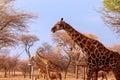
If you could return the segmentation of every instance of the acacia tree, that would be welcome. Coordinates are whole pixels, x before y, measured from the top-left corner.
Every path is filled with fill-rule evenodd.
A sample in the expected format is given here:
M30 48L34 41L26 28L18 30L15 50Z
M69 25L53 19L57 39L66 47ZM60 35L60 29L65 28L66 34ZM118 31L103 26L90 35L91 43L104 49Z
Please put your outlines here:
M108 24L108 28L109 27L118 34L120 34L120 1L118 0L104 0L103 2L104 8L102 12L103 14L103 21L104 21L107 26Z
M22 44L23 44L27 55L28 55L29 59L31 57L30 53L30 49L34 44L35 42L39 40L35 35L24 35L24 34L20 36L21 45Z
M62 49L67 55L67 60L68 58L67 62L68 61L66 66L65 75L65 79L68 71L68 69L71 63L72 63L73 68L74 66L74 72L75 70L75 65L78 65L74 63L79 59L79 56L81 52L80 48L76 45L73 41L67 34L68 33L62 32L58 32L54 34L53 35L53 40L56 44L57 42L57 46L62 48Z
M36 36L32 35L21 35L20 38L21 42L24 46L27 56L28 54L29 60L31 58L30 49L34 44L35 42L39 40ZM30 71L29 76L31 79L31 69L32 65L30 61Z
M80 47L77 46L77 43L76 45L72 39L71 39L67 33L63 32L58 32L54 34L53 35L53 40L56 44L57 42L57 46L61 47L66 54L67 54L68 58L68 62L66 66L65 77L65 79L68 71L68 69L71 63L72 63L73 68L74 66L74 70L76 73L76 78L78 78L78 67L81 55L80 57L80 54L83 55L82 53L83 53L80 48ZM90 38L95 39L97 39L97 36L93 34L87 34L85 33L83 34Z
M9 72L9 77L10 75L11 70L13 73L14 71L14 77L15 75L15 71L17 68L18 62L19 60L18 59L19 55L16 55L11 57L9 53L9 50L7 49L3 49L1 50L0 51L0 66L1 64L0 69L1 70L5 71L4 72L4 77L8 76L7 75L8 70Z
M19 63L19 69L22 73L24 77L25 79L26 77L26 75L29 71L28 60L21 60Z
M98 38L95 34L85 33L83 33L84 35L92 39L93 39L97 40Z
M37 50L37 52L46 58L50 60L50 58L49 58L53 52L53 47L51 45L46 42L42 43L42 44Z
M18 42L18 33L19 35L22 31L23 32L27 31L28 25L27 25L29 21L30 21L34 18L35 18L37 17L31 14L25 13L27 12L21 11L21 12L16 10L12 4L13 1L14 3L14 0L0 0L0 17L1 15L0 20L0 49L4 47L13 46L15 46Z
M0 56L0 66L1 64L0 69L2 69L4 72L4 77L7 77L7 72L9 69L9 64L8 64L10 60L10 57L8 51L2 51L1 55Z
M109 48L120 53L120 44L116 44L112 46Z
M19 61L18 57L19 59L19 54L15 55L11 57L10 58L8 63L6 64L9 64L9 76L11 71L12 73L12 75L15 76L15 70L16 72L18 65Z
M105 0L103 1L105 8L106 8L112 11L115 11L120 12L120 0Z

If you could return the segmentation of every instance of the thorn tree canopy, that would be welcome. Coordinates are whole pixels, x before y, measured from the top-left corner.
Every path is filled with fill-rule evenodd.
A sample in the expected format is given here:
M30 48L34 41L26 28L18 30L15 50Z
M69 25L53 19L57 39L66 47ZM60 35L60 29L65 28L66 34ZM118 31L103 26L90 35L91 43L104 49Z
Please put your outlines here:
M13 46L15 46L18 42L18 40L17 35L21 33L22 32L23 32L27 31L28 27L28 23L34 18L35 18L37 17L33 15L29 13L29 14L23 11L19 11L15 9L13 5L11 3L15 1L13 0L0 0L0 49L4 47Z
M120 12L120 0L104 0L104 3L103 1L105 8L107 8L108 10Z

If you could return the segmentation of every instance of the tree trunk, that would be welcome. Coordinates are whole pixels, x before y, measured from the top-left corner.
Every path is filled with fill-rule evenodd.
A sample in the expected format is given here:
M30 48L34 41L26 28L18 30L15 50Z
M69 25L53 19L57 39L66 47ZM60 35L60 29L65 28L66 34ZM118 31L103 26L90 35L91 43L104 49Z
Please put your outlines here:
M6 79L7 76L7 72L5 68L4 78L5 77Z
M14 73L14 77L15 75L15 69L13 69Z
M50 66L46 65L47 77L48 80L50 80L50 72L49 67Z
M66 68L67 68L65 72L65 77L64 77L66 80L66 76L68 71L69 66L71 62L71 59L70 59Z
M29 77L31 80L31 65L29 65Z
M26 77L26 72L23 73L24 77L25 79Z
M95 80L98 80L98 70L96 70L95 73Z
M9 77L11 73L11 70L9 70Z
M84 80L86 79L86 72L85 68L87 67L83 66L84 68Z
M78 79L78 65L75 65L75 67L76 79Z

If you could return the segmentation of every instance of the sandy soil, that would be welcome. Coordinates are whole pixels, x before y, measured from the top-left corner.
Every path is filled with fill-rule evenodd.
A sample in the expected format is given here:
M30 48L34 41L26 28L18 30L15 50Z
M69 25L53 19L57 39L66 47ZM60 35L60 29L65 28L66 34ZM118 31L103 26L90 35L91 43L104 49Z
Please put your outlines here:
M25 78L27 79L21 78L0 78L0 80L31 80L33 79L31 79ZM68 78L66 79L61 79L64 80L85 80L83 79L78 79L72 78ZM116 80L113 78L108 78L108 80ZM36 79L34 78L33 80L45 80L43 79ZM101 78L97 79L100 80L101 80ZM104 78L104 80L105 80L105 79Z
M45 80L43 79L37 79L34 77L33 79L29 79L28 75L27 78L24 79L22 75L22 73L18 72L16 72L16 76L7 76L7 78L2 78L4 77L2 72L1 74L0 72L0 80ZM75 74L71 73L69 73L68 72L67 77L68 78L64 79L64 72L62 75L63 79L61 80L84 80L83 74L79 74L78 78L79 77L78 79L75 78ZM114 75L111 73L109 73L108 76L108 80L115 80ZM100 80L101 80L101 78L97 79ZM104 80L105 80L105 79L104 78Z

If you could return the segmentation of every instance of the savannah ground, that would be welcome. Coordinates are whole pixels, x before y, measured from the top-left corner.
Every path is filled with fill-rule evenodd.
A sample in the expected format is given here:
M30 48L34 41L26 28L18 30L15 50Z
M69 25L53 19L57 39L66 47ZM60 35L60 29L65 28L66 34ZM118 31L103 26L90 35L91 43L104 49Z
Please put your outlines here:
M24 78L21 72L16 72L15 76L10 75L9 77L8 74L6 78L4 78L4 73L2 72L0 72L0 80L46 80L41 78L40 79L36 79L37 75L37 72L33 73L36 75L32 78L34 79L29 79L28 73L26 77L27 78ZM84 80L84 76L83 73L79 73L78 79L75 78L75 73L69 73L68 72L67 77L68 78L64 79L64 73L62 73L62 80ZM108 80L115 80L114 76L111 71L107 76L108 78ZM101 80L101 76L100 78L97 80ZM105 79L104 78L104 80L105 80Z

